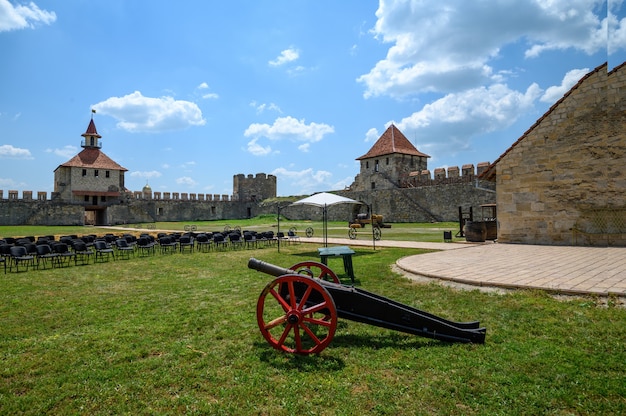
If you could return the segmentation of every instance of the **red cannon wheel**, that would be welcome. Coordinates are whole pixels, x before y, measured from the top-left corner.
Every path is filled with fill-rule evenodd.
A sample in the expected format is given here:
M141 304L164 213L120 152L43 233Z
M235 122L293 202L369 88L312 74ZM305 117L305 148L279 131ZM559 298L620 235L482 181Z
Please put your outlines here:
M336 283L340 283L340 281L336 274L325 264L313 261L305 261L296 264L289 268L299 274L306 274L314 278L318 278Z
M313 278L295 274L291 274L278 277L266 286L259 297L257 305L257 321L262 334L272 347L287 352L301 354L319 353L330 343L335 332L337 324L337 314L334 300L325 288Z

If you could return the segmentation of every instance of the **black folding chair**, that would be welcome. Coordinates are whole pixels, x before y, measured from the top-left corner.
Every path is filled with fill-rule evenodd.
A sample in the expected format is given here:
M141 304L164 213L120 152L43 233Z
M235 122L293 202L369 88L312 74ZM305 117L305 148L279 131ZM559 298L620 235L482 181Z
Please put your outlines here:
M27 253L26 247L22 246L12 246L10 250L11 256L11 260L10 269L11 271L14 265L18 273L20 264L25 264L27 272L29 266L35 267L34 261L35 257Z

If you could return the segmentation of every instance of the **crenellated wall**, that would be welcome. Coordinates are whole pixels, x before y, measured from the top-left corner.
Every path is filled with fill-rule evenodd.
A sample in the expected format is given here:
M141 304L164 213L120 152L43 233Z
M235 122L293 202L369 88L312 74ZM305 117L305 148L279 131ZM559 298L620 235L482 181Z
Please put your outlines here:
M37 192L37 199L33 199L33 192L29 190L20 191L14 190L0 190L0 225L80 225L97 223L111 225L142 222L236 219L242 219L259 215L258 203L241 190L246 187L256 190L254 194L268 198L276 196L275 191L276 178L272 175L258 174L254 176L235 175L235 180L238 185L238 195L177 192L154 192L147 186L141 191L128 191L111 201L101 203L96 206L88 206L88 202L63 200L57 192Z
M448 184L463 183L472 182L485 171L489 168L490 162L480 162L476 167L472 164L464 164L460 170L458 166L447 167L447 169L442 167L434 169L432 173L427 169L410 173L408 177L400 181L400 187L405 188L409 188L423 186L430 186Z

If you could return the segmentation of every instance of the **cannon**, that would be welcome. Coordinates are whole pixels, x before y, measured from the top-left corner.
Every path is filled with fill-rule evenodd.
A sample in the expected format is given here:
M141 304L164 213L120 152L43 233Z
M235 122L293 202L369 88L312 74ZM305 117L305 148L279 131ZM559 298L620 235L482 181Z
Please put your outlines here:
M377 214L359 213L353 221L349 221L349 227L354 228L365 228L366 224L370 224L374 227L383 228L391 228L391 224L385 224L383 221L383 215Z
M326 265L312 261L299 263L289 268L283 268L251 257L248 263L248 267L275 277L263 290L259 297L256 310L258 326L263 336L272 347L285 352L300 354L319 353L329 345L336 331L338 317L415 335L448 342L475 343L484 343L487 329L480 326L479 321L467 322L453 322L356 287L341 284L336 275Z

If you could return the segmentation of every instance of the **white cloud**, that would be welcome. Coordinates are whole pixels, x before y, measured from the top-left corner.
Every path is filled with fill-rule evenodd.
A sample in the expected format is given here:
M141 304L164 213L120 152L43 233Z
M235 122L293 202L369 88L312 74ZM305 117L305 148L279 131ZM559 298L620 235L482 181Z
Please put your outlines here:
M206 123L198 106L193 102L175 99L167 96L158 98L144 97L139 90L122 97L111 97L106 100L92 106L98 113L111 116L118 120L117 127L130 132L158 132L184 129L191 126L200 126Z
M309 152L310 148L310 143L305 143L299 146L298 145L298 150L299 150L304 153L305 153Z
M322 186L324 186L330 191L333 185L329 182L332 177L330 172L321 170L317 171L310 168L299 171L290 170L280 167L271 172L271 174L275 175L280 182L285 181L289 187L298 189L298 195L310 194Z
M66 159L72 158L74 156L78 153L78 147L71 145L67 145L60 149L57 148L53 149L46 149L45 151L48 153L53 153L54 155L62 157Z
M620 50L626 50L626 18L619 19L611 10L606 20L606 24L608 33L608 55L610 56ZM608 3L617 4L616 0ZM614 6L617 8L621 7L621 0L619 6Z
M532 84L525 93L512 90L502 84L496 84L489 87L482 87L448 95L425 106L419 111L397 123L397 127L409 137L417 137L421 151L428 150L437 154L454 153L468 147L470 138L483 134L503 129L514 123L518 117L532 108L535 100L539 97L542 91L536 84Z
M201 95L202 100L203 99L218 99L219 95L216 93L205 93ZM197 86L196 89L199 90L206 90L210 88L208 84L209 83L203 82Z
M307 125L303 119L299 120L287 115L287 117L276 118L273 125L253 123L244 131L244 136L255 138L265 137L271 140L287 140L308 142L311 143L321 141L326 134L334 133L334 127L323 123L318 124L313 122Z
M258 156L264 156L269 154L273 151L272 150L270 146L266 146L264 147L259 144L258 143L256 138L247 143L247 151L253 155Z
M293 61L297 60L299 57L299 50L292 48L288 48L290 49L283 50L277 58L273 60L268 62L270 66L280 66Z
M429 91L456 92L488 83L495 74L490 62L497 59L502 48L517 43L528 44L525 57L535 57L547 50L564 49L577 49L589 54L597 52L606 48L606 30L603 31L603 21L594 13L601 0L563 0L541 1L537 0L486 2L471 1L463 2L417 2L381 0L376 14L378 19L372 31L376 38L391 45L385 58L380 61L366 74L356 79L365 85L364 97L383 95L398 97Z
M27 149L18 148L11 145L0 145L0 158L23 159L32 159L31 152Z
M49 25L56 21L56 13L42 10L32 1L26 5L13 5L7 0L0 0L0 32L29 28L33 28L39 23Z
M180 177L175 180L176 184L189 187L193 187L197 185L197 182L191 178L189 177Z
M282 111L279 106L273 103L265 104L267 103L262 103L260 104L253 100L250 104L251 107L255 108L257 113L260 114L267 110L275 111L279 113L280 114L282 114Z
M333 183L331 189L329 190L342 190L346 188L351 185L354 181L354 176L350 176L342 179Z
M135 171L130 173L131 178L132 177L148 179L158 178L162 176L163 175L159 172L154 170L152 171Z
M374 142L377 141L380 136L380 135L377 129L375 128L370 128L367 132L365 136L365 141L366 143L370 142Z
M14 188L16 187L17 183L17 182L12 179L0 178L0 189L7 188L7 187Z
M575 69L567 72L562 81L561 85L556 86L552 86L548 88L540 99L540 101L552 104L562 98L564 94L570 90L579 80L589 72L589 68L584 68L582 69Z

